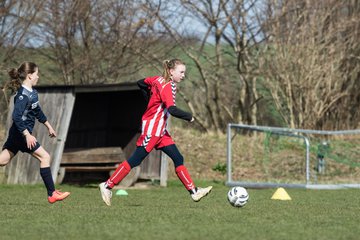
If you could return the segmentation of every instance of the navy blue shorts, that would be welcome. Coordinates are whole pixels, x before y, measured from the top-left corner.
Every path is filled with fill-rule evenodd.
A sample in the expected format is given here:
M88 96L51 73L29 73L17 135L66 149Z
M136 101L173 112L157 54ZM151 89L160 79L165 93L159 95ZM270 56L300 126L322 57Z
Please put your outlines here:
M8 138L4 144L3 149L2 147L3 150L6 149L10 151L15 155L16 155L18 151L29 153L31 154L32 153L37 150L40 146L40 145L37 141L35 147L34 147L31 149L30 150L27 146L26 139L21 133L18 133L10 132Z

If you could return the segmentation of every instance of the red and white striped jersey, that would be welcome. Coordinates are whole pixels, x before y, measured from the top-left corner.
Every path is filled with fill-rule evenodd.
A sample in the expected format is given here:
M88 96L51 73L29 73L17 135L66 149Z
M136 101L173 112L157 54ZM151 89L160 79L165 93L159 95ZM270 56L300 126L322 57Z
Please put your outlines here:
M153 77L149 77L144 80L146 84L151 87L150 93L150 97L148 105L146 110L142 117L142 135L161 137L165 134L166 127L169 114L167 109L172 106L176 106L175 102L176 92L176 83L171 80L166 83L164 78L160 76L155 76Z

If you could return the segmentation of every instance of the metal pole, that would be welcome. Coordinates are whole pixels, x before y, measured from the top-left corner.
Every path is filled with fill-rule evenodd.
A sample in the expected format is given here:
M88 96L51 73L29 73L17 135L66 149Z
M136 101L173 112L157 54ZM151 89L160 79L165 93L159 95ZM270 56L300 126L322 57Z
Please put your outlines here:
M310 182L310 143L307 137L303 136L306 146L306 184L309 184Z
M229 184L232 180L231 173L231 124L229 123L227 127L227 181Z

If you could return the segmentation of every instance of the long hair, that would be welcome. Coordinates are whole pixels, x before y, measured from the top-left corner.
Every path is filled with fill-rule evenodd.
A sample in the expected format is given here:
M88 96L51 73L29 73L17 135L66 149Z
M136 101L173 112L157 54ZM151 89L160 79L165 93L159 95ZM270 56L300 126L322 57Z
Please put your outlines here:
M164 81L169 82L171 78L170 69L176 69L174 68L178 65L185 65L185 63L179 59L170 59L172 60L167 60L163 61L163 72L162 77L166 80Z
M9 77L10 75L10 80L5 84L5 88L9 88L13 91L17 91L21 86L22 82L26 79L27 75L30 74L34 73L38 68L38 67L35 63L31 62L24 62L17 68L12 68L8 71Z

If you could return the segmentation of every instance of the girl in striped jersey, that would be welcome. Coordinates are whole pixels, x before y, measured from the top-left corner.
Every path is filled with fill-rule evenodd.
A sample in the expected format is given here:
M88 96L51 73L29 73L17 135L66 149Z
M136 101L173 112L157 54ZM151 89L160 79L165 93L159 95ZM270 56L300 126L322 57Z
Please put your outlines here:
M121 163L109 179L99 185L100 190L103 201L110 207L112 194L111 189L116 185L129 173L131 169L139 165L142 161L154 148L161 150L165 153L173 160L176 173L180 180L191 195L192 199L197 202L211 191L212 186L204 188L196 187L187 170L183 163L183 157L166 129L167 120L170 115L190 122L194 121L193 115L178 108L175 103L176 89L176 84L181 82L185 76L186 66L181 60L177 59L165 60L163 64L164 70L162 76L148 77L138 81L138 85L143 93L148 102L147 108L142 117L142 132L137 142L137 147L135 151L129 159Z

